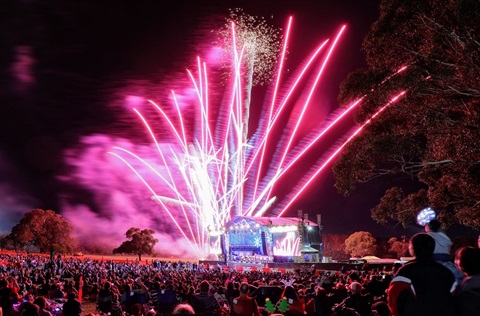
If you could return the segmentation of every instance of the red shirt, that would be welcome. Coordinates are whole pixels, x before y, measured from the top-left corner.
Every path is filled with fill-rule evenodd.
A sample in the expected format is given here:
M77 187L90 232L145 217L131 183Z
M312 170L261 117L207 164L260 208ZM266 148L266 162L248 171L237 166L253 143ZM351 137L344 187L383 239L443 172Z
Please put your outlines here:
M259 316L258 307L256 302L253 298L246 296L240 296L233 299L232 303L232 307L233 315L238 316Z

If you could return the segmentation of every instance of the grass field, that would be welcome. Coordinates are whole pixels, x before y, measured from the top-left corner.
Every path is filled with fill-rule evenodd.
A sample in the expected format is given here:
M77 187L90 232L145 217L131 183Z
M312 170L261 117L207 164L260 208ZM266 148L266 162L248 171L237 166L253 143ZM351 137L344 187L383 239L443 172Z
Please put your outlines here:
M63 258L77 258L81 260L88 258L94 260L112 260L120 262L131 262L138 261L138 255L120 254L116 255L86 254L74 256L75 255L64 255ZM154 260L167 261L177 261L181 260L185 262L199 262L195 259L183 259L175 257L166 257L156 256L142 255L141 264L150 263ZM0 250L0 254L8 254L12 255L19 254L26 255L27 253L23 251L17 252L10 250ZM45 256L49 256L48 254L40 253L29 253L33 255Z

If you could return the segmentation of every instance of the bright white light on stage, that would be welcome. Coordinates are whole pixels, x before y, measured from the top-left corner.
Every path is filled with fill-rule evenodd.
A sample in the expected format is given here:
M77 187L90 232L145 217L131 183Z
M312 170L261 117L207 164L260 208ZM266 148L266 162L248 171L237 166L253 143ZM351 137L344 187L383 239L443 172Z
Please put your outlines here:
M270 228L270 232L273 233L294 232L298 231L298 226L275 226Z
M219 236L223 234L225 232L221 231L211 231L210 234L211 237Z
M436 218L436 213L431 207L427 207L427 208L422 209L417 215L416 219L418 224L422 226L423 226L427 225L430 221Z
M307 230L310 231L314 230L313 229L313 227L311 226L307 226Z

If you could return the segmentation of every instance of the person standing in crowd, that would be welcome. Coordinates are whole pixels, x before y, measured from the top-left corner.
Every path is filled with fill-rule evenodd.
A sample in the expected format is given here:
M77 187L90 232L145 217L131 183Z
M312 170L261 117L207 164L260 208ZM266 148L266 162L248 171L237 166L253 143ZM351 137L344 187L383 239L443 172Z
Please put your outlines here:
M258 306L256 302L253 298L249 296L249 291L250 287L248 283L245 282L240 285L239 291L240 289L240 295L232 300L231 315L236 316L259 316Z
M77 299L76 294L72 292L68 296L67 303L66 301L63 305L63 316L80 316L82 312L82 305Z
M446 233L441 229L441 223L437 219L433 219L425 226L425 230L428 234L434 238L435 242L435 247L433 255L433 259L447 267L453 274L458 284L459 284L463 277L462 273L455 265L452 261L451 251L451 247L453 243Z
M459 313L460 316L480 316L480 248L465 246L457 250L455 258L455 262L459 269L466 275L456 292L456 301Z
M102 289L101 289L96 297L97 307L98 310L105 314L111 313L112 309L112 305L113 295L114 294L111 289L111 283L109 282L105 282Z
M387 291L387 299L390 310L393 316L420 315L431 315L454 316L456 315L455 305L453 297L453 293L456 287L456 282L454 277L450 270L433 259L433 252L435 248L435 241L433 237L425 233L417 233L411 239L409 245L410 254L416 258L400 268L394 278L393 278Z
M159 291L158 289L157 302L157 310L161 315L166 314L170 314L175 306L177 302L176 300L177 294L172 284L169 283L168 285L163 284L161 285Z
M195 294L190 297L190 305L194 308L195 314L206 315L213 315L219 307L218 303L214 296L214 295L209 294L210 285L207 280L202 280L199 287L200 292Z

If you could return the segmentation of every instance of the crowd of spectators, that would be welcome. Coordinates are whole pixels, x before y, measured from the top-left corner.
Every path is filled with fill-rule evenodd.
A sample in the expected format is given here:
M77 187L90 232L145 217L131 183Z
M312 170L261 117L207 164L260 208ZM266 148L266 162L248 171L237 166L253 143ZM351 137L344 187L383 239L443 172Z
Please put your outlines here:
M181 314L257 316L261 314L310 315L358 315L362 316L413 315L480 315L480 250L475 247L463 247L456 252L455 263L465 276L459 283L449 269L436 261L433 256L435 240L425 232L414 236L410 242L411 252L416 258L398 269L367 269L328 271L306 268L282 273L278 272L225 270L218 266L210 266L190 262L152 261L146 264L135 262L100 261L87 258L56 258L52 263L48 257L38 255L0 254L0 316L74 316L85 315L81 305L88 301L97 305L96 313L114 316L130 315L145 316Z

